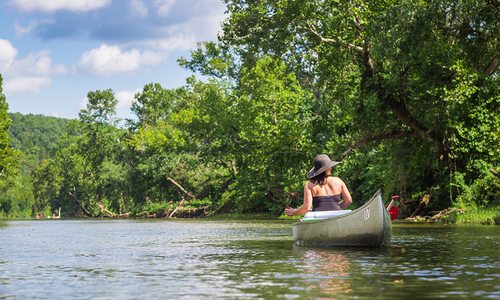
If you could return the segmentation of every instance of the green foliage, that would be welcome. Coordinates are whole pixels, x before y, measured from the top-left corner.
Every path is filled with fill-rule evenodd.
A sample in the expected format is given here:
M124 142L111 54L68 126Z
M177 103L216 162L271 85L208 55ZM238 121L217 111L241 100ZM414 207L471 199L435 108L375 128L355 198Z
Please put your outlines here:
M385 1L381 2L313 1L241 1L237 2L227 1L230 16L224 24L218 51L213 50L214 45L207 45L194 52L192 60L184 62L191 70L200 70L203 75L210 75L210 61L236 55L239 66L232 69L250 69L257 65L260 57L268 55L285 62L288 71L297 74L300 86L314 92L316 99L311 144L318 152L343 153L347 148L348 160L341 170L352 187L357 201L368 198L377 187L383 187L385 193L398 193L410 199L429 192L433 199L429 208L433 210L449 206L455 195L450 180L455 172L465 173L465 184L470 184L481 175L477 164L489 167L498 166L499 123L498 80L496 68L498 44L494 32L498 32L498 24L495 20L500 8L491 2L485 1ZM232 76L237 82L244 77L241 71Z
M441 211L439 215L434 216L431 220L434 221L438 221L442 223L463 224L469 224L492 225L500 225L500 206L498 206L487 208L480 208L473 206L469 206L465 208L451 208Z
M485 209L481 209L472 207L467 208L463 213L456 214L455 218L454 223L461 224L472 224L495 225L500 225L500 205L495 207Z
M496 225L500 225L500 206L495 206L487 208L481 208L474 206L469 206L465 208L453 208L449 209L447 214L440 217L440 221L445 223L466 224Z
M500 206L500 179L491 172L493 170L483 169L479 176L472 182L466 182L465 174L461 173L455 173L453 182L458 191L458 196L454 205L456 208L467 209L482 209L496 207Z
M24 174L29 174L37 164L41 160L50 158L54 154L58 147L57 140L66 132L71 120L46 116L29 114L25 115L18 113L10 113L9 115L12 121L9 131L13 148L17 149L22 153L21 158L22 170Z
M32 214L32 208L34 201L31 184L31 180L29 176L17 174L18 175L10 175L9 177L0 180L0 216L13 218L30 217Z
M243 69L239 90L240 95L233 102L235 109L234 123L237 128L237 136L239 144L237 166L238 164L237 184L234 188L239 188L238 193L232 197L236 200L241 199L239 205L243 210L256 211L262 210L276 212L282 210L290 192L299 188L304 177L303 172L297 172L299 166L303 166L305 170L313 153L311 143L311 111L312 95L301 88L293 73L287 73L284 63L267 57L258 61L253 69Z
M173 205L169 202L151 202L136 206L131 212L131 215L135 217L165 216L168 211L172 210Z
M0 216L9 217L25 217L31 215L31 207L33 200L29 178L20 174L20 168L19 159L20 153L12 148L9 133L9 129L11 125L11 120L8 111L8 106L6 98L3 94L3 79L0 74Z
M334 172L348 184L357 206L381 188L387 198L392 194L399 194L405 199L419 198L428 193L432 199L426 210L433 211L452 206L466 213L455 216L457 222L468 222L475 218L492 221L491 211L498 209L499 190L498 171L500 155L500 107L498 65L499 6L490 1L441 0L425 1L297 1L227 1L228 15L218 42L201 43L189 58L179 59L181 65L204 76L202 81L190 76L185 86L167 90L157 83L148 83L135 97L131 111L137 116L120 129L115 114L117 100L112 90L88 92L88 106L80 112L79 119L66 128L67 133L55 144L59 132L28 135L26 126L19 125L15 114L14 145L20 144L28 165L43 158L32 174L36 201L32 202L34 212L60 208L66 216L102 216L105 209L113 213L131 212L138 216L166 214L185 196L183 189L203 200L185 204L188 210L208 205L218 212L246 212L280 215L286 204L300 205L304 176L314 155L324 153L344 161ZM10 122L8 115L0 120L0 174L8 169L15 173L16 156L3 132L7 132ZM48 119L36 121L34 128L50 128L60 126ZM5 99L0 91L0 116L7 111ZM5 208L15 202L4 197Z
M16 173L18 169L18 163L17 152L15 152L11 146L11 141L9 135L9 129L11 125L11 120L8 113L8 105L5 97L3 93L3 79L0 74L0 180L3 180L12 173Z
M59 177L60 171L54 160L42 160L32 172L32 178L33 184L36 188L34 191L34 195L35 199L33 209L34 213L41 213L52 208L50 204L55 202L59 195L63 178Z

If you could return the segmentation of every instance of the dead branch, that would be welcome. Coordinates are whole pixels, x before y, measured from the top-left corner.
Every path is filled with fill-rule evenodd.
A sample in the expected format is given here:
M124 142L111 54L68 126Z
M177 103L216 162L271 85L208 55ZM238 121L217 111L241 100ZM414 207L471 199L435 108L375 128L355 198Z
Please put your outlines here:
M167 177L167 180L174 184L178 189L193 199L196 199L196 196L191 193L187 191L178 183L173 179L169 177ZM177 212L184 204L186 201L184 197L182 197L182 199L179 204L175 209L169 216L169 218L172 218Z
M101 213L107 217L114 218L117 216L116 214L108 210L102 203L98 203L97 205L101 211Z
M364 51L363 47L358 46L348 42L346 42L340 39L336 38L326 38L321 35L316 29L314 25L309 22L306 22L307 25L306 30L307 30L312 33L316 36L322 41L320 42L330 43L334 43L339 45L344 48L357 51L358 53L363 54Z
M413 218L420 214L423 208L427 206L431 199L431 197L429 194L425 194L421 199L419 204L417 208L412 214L410 217L411 218Z
M114 213L108 209L107 208L104 204L100 203L97 204L97 205L103 215L110 218L125 218L129 216L129 214L128 213L122 214L121 213L119 214Z
M196 196L191 193L187 191L178 183L173 179L169 177L165 178L172 183L181 191L190 197L190 198L195 199L196 199Z
M456 213L461 214L465 212L465 210L464 209L452 208L447 208L447 209L440 211L435 214L431 217L431 220L438 221L451 215Z
M168 217L168 218L172 218L183 205L184 205L185 201L186 201L184 197L183 197L181 201L177 207L175 209Z

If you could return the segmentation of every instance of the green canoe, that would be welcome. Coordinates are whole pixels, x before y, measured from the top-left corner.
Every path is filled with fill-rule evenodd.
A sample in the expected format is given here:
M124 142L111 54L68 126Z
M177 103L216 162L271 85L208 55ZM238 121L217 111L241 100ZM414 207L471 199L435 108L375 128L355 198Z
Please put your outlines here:
M380 191L377 191L371 199L359 208L353 211L342 215L329 218L314 220L300 221L293 224L293 239L295 244L300 246L304 245L319 246L380 247L389 247L391 238L391 225L390 216L384 206Z

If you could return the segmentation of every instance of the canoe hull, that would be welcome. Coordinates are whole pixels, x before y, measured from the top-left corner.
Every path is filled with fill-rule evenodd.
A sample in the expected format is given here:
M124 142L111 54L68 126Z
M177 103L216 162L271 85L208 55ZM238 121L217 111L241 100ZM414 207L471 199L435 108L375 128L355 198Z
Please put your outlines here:
M294 223L292 227L294 244L301 245L336 247L389 247L392 232L390 216L385 209L380 192L379 190L369 201L359 208L345 215L309 222L300 222Z

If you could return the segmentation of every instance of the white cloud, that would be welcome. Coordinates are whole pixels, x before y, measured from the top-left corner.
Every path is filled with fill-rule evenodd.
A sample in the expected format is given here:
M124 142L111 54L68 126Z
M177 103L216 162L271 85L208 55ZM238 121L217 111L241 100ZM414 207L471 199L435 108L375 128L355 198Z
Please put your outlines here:
M16 20L14 27L15 25L15 31L17 36L23 36L30 33L36 28L37 24L37 22L32 20L27 26L24 26L20 25Z
M138 89L134 91L125 91L127 90L116 92L116 94L115 94L118 101L118 103L117 107L120 108L129 108L132 104L132 103L135 98L135 94L139 92L141 90L139 89Z
M45 76L57 74L61 74L66 73L66 68L62 65L54 65L48 51L41 51L39 52L27 54L29 55L24 58L15 60L12 64L7 73L14 76L25 74L36 75L41 75Z
M51 79L47 77L35 76L21 76L7 79L5 83L5 93L8 94L22 93L33 92L38 92L42 88L51 84Z
M44 19L40 20L32 20L25 26L24 26L20 24L16 21L14 25L14 28L17 36L21 37L28 34L32 33L37 27L42 25L49 24L53 23L55 21L48 19Z
M226 16L224 14L222 9L218 13L208 13L205 15L192 18L185 22L170 26L161 29L163 37L148 41L147 44L153 47L167 51L180 50L191 50L195 47L197 42L202 41L213 41L217 39L217 34L221 29L221 25Z
M62 65L54 65L48 51L42 51L28 54L25 58L19 59L16 58L17 54L17 49L7 40L0 39L0 73L10 76L20 76L27 75L31 76L36 75L48 76L49 75L65 73L67 69Z
M17 59L17 49L7 40L0 39L0 73L5 76L5 83L4 87L6 92L10 94L21 93L38 92L44 87L50 85L52 81L50 75L65 73L67 69L62 65L54 65L48 51L43 51L32 53L21 59Z
M145 18L148 14L148 10L145 4L140 0L131 0L129 4L131 10L133 14L142 18Z
M162 54L154 52L147 52L141 53L138 49L133 49L128 51L124 51L118 46L112 46L104 44L99 47L83 53L80 60L80 66L93 73L100 75L109 75L114 73L131 72L137 71L144 65L151 65L160 63L166 58Z
M104 7L110 4L112 0L10 0L10 4L16 7L26 11L37 11L52 12L60 10L66 10L78 12L82 12L94 10Z
M79 110L86 109L87 103L88 105L88 100L86 96L84 99L83 97L80 101L79 106Z
M7 69L9 69L12 64L14 61L17 54L17 50L9 41L4 39L0 39L0 73L5 73Z
M158 9L157 13L158 15L163 17L167 16L170 12L174 4L175 4L176 0L156 0L154 4L154 6Z
M196 40L201 41L216 40L218 32L221 30L221 25L224 20L227 16L224 14L224 10L222 9L218 11L214 10L204 15L193 18L184 24L180 25L182 30L189 32L196 33Z
M194 48L196 44L197 40L194 34L190 33L184 33L178 32L167 37L158 39L152 40L146 43L153 47L161 49L165 51L184 50L190 50Z

